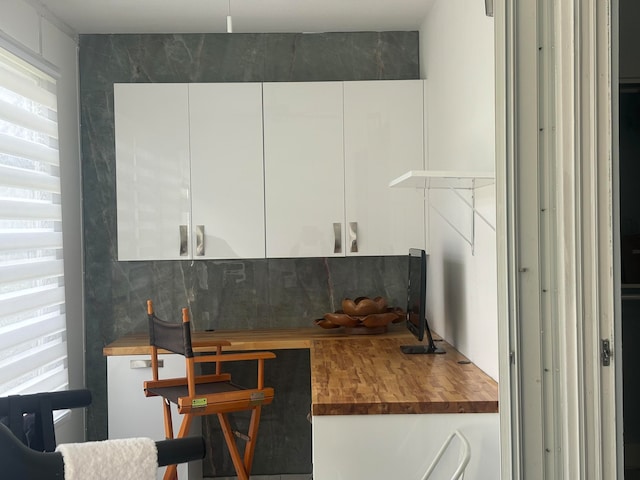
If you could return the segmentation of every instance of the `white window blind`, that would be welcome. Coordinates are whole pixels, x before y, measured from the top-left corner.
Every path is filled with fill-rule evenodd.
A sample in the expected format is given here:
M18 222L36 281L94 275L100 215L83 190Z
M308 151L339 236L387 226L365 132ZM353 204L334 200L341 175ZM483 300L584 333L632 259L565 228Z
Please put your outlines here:
M63 265L62 218L60 195L56 85L55 79L0 47L0 396L60 390L68 388L64 278Z

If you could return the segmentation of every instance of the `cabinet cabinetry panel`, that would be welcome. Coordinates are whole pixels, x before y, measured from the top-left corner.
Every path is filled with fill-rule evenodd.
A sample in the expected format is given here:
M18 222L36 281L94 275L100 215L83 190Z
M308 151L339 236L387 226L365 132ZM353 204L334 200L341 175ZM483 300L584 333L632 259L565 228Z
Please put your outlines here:
M195 258L265 258L262 107L262 85L258 83L220 83L216 84L189 84L191 165L192 221L194 230L202 224L204 232L203 244L198 245L198 232L192 232L192 246Z
M342 82L284 83L264 83L263 88L265 179L266 252L268 257L291 257L344 256L344 224L343 112ZM334 230L334 224L340 226Z
M180 252L181 238L180 225L188 229L190 208L189 191L189 141L188 118L188 89L186 84L115 84L114 89L116 152L117 163L116 176L117 185L118 259L125 260L179 259L190 255L188 245L184 244L183 257Z
M423 80L411 80L407 81L378 81L344 82L345 211L345 221L350 233L357 229L357 237L348 239L347 255L403 255L412 247L422 247L425 243L425 210L423 196L417 191L402 191L388 187L389 180L409 170L423 168ZM352 247L357 241L357 248Z

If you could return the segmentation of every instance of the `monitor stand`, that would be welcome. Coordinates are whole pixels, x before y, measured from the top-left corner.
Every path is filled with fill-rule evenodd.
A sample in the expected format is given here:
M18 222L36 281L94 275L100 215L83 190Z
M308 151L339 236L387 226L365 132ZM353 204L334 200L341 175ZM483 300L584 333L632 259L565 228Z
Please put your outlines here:
M447 353L443 350L438 348L434 345L401 345L400 348L403 353L408 354L444 354Z
M424 330L427 335L427 345L400 345L400 350L404 353L411 355L416 354L437 354L448 353L440 348L436 347L436 345L431 334L431 330L428 323L427 323Z

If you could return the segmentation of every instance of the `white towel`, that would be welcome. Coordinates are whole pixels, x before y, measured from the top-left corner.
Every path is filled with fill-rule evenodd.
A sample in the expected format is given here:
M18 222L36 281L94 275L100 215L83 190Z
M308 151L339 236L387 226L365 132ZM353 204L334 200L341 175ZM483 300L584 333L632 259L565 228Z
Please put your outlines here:
M64 480L155 480L157 473L157 448L154 440L147 438L130 438L94 442L61 444L55 449L62 454L64 462Z

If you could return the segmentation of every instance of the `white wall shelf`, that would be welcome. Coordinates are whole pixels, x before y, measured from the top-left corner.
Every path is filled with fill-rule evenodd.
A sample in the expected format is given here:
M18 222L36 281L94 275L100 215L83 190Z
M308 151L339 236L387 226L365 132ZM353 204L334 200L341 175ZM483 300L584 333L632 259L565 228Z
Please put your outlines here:
M391 181L389 187L419 188L426 189L441 189L445 188L460 189L472 189L495 184L495 178L493 172L451 171L423 170L412 170Z
M452 171L418 170L408 172L393 180L389 183L389 187L417 188L426 190L425 199L428 199L428 191L435 189L445 189L449 190L473 211L471 230L471 234L467 235L455 225L435 206L429 202L432 209L470 245L473 255L475 248L475 219L476 215L495 232L495 225L475 208L475 195L473 191L477 188L493 185L495 181L494 173L488 172ZM458 190L471 190L470 200L464 197Z

